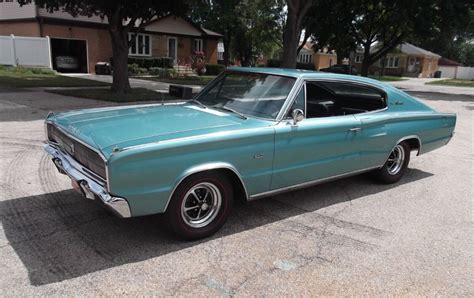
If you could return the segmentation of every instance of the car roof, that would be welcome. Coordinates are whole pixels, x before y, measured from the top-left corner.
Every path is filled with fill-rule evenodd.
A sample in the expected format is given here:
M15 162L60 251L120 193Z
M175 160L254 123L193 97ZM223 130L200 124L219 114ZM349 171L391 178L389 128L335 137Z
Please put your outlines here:
M340 74L299 69L280 68L262 67L228 67L227 70L230 71L234 71L250 73L256 73L277 75L291 77L295 78L314 79L326 79L343 80L357 82L367 83L378 87L387 90L392 89L390 85L380 82L380 81L364 77L352 75Z

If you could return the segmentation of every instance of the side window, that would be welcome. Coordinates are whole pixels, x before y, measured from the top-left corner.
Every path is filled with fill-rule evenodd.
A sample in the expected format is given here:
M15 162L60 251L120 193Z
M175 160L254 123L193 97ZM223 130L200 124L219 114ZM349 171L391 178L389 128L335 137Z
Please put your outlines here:
M333 82L316 81L307 83L307 89L306 118L315 118L322 117L341 116L368 112L382 109L386 107L386 96L384 92L374 87L348 82Z
M295 109L301 109L306 117L305 101L306 99L305 85L303 85L295 99L290 110L289 109L289 113L286 117L291 118L292 111Z

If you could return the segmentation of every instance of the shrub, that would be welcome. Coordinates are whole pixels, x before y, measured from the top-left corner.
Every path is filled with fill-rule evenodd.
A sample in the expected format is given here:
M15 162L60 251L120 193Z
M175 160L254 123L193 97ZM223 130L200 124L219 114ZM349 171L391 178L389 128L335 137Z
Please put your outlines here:
M149 74L152 75L158 76L164 78L171 78L176 77L177 73L175 69L171 68L154 67L150 67L152 68L149 68Z
M282 61L277 59L268 59L267 64L268 67L281 67Z
M315 70L315 67L313 63L297 63L296 68L298 69L311 70Z
M190 56L191 62L192 60L191 67L198 75L202 75L205 73L206 69L205 70L206 64L206 57L204 52L198 51L196 51Z
M137 67L146 68L148 69L152 67L173 68L173 60L174 59L165 57L161 58L143 58L129 57L128 60L128 64L135 64L139 66Z
M142 75L147 74L147 69L143 67L140 67L138 64L134 63L128 65L128 70L131 75Z
M205 65L206 69L206 75L217 75L224 71L225 67L224 65L218 64L207 64Z

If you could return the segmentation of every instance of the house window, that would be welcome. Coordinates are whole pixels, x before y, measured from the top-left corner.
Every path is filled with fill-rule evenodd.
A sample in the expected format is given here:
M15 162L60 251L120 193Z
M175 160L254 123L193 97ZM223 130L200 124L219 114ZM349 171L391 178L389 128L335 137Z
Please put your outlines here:
M303 63L311 63L312 61L312 54L310 53L302 52L304 53L300 53L298 57L298 62Z
M218 60L224 60L223 56L224 52L218 52L217 54Z
M383 67L385 61L385 67L390 68L398 68L399 66L399 57L389 56L388 56L384 59L380 59L379 62L379 67Z
M147 34L137 34L129 33L129 55L136 56L151 56L151 36Z
M203 52L203 40L201 39L194 39L193 42L193 48L194 52Z
M364 56L360 54L356 54L355 59L355 63L362 63L363 57Z

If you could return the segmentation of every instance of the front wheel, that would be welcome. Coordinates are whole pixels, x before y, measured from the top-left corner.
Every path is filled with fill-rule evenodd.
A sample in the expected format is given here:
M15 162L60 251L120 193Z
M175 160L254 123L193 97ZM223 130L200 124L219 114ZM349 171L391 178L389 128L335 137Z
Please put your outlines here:
M380 169L375 172L377 177L381 182L389 184L399 181L406 171L410 158L410 147L407 142L403 142L396 145L391 152L387 160L384 165Z
M232 208L233 202L233 190L231 184L225 175L220 175L216 172L208 172L206 173L198 173L184 180L177 188L173 196L165 214L166 219L172 231L178 236L184 239L193 240L207 237L218 231L224 224Z

